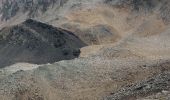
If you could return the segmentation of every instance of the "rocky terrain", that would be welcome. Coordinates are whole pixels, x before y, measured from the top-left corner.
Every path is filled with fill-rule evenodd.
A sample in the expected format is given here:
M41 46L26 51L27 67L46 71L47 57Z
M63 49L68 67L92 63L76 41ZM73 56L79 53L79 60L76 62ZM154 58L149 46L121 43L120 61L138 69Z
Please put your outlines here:
M166 94L166 97L165 95L161 97L162 96L158 96L154 98L149 97L151 98L149 99L168 100L170 97L170 95L167 95L168 94L170 86L169 81L170 81L170 77L168 72L164 72L160 74L149 79L145 81L142 81L142 82L131 85L129 85L114 93L111 93L111 96L106 98L106 100L128 100L126 99L130 100L141 99L148 96L148 95L152 95L156 93L162 92L162 93Z
M65 59L71 59L75 58L79 56L80 52L79 48L80 48L86 45L76 36L73 33L60 28L58 28L30 19L29 19L24 22L18 25L3 28L0 32L0 49L1 47L0 54L1 55L0 62L0 66L1 68L19 62L24 62L38 64L42 64L51 63Z
M0 0L0 66L0 98L3 100L169 100L170 98L170 31L169 27L170 15L170 2L167 0Z

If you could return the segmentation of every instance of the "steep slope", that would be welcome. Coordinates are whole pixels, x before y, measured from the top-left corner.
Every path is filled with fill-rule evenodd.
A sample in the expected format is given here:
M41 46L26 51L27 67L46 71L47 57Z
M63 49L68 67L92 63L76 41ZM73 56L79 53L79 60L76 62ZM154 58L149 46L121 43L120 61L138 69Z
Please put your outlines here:
M163 1L157 0L117 0L88 0L84 1L80 0L30 0L32 1L27 0L23 1L24 0L4 0L3 5L1 5L1 13L0 11L1 19L0 26L1 28L5 26L14 25L20 23L24 20L28 18L33 18L45 22L49 24L69 30L75 33L81 40L87 44L92 45L98 45L103 44L114 43L125 38L130 34L134 34L138 36L148 36L160 33L167 29L167 25L169 22L169 7L170 3L166 0L161 0Z
M2 7L1 8L1 24L0 26L1 28L5 26L14 25L19 23L28 18L33 18L50 24L59 27L72 31L78 36L86 43L90 45L93 44L103 44L117 41L120 37L116 30L109 25L101 23L88 26L84 28L84 24L81 21L84 19L78 18L77 19L77 20L82 19L79 21L81 22L72 20L72 12L82 12L81 8L82 9L92 9L102 0L86 0L88 1L76 0L51 0L46 1L42 0L33 0L28 3L26 2L30 0L28 0L22 1L24 0L19 1L15 0L5 0ZM86 16L83 12L81 16ZM6 9L5 6L10 6ZM105 40L102 41L103 37L103 35ZM89 20L89 22L94 22L91 20ZM60 4L62 3L58 1L61 1L64 3ZM43 12L42 9L45 8ZM6 2L9 1L10 3ZM14 14L11 13L13 12Z
M169 18L170 14L169 13L169 7L170 3L166 0L108 0L87 0L85 1L79 0L24 0L26 1L20 0L4 0L3 5L1 5L1 10L0 14L2 18L0 27L2 27L20 23L25 19L30 18L34 18L38 20L44 21L52 25L64 28L73 32L86 43L90 45L93 44L102 44L113 43L124 38L128 34L132 33L146 36L147 35L163 32L166 28ZM110 34L104 34L106 29ZM7 18L7 21L3 20Z
M77 37L72 33L68 31L58 28L52 27L54 26L49 25L30 19L27 20L21 24L14 26L3 28L0 32L0 49L1 47L0 54L1 57L0 60L1 67L18 62L24 62L40 64L56 62L57 61L67 59L71 59L79 56L80 51L78 49L86 45Z

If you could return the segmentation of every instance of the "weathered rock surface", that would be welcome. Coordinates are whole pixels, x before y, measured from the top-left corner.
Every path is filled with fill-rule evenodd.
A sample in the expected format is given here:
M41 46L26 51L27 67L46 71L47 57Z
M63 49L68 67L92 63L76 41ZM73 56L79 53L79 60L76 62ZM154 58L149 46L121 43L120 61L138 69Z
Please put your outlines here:
M10 64L22 61L35 64L31 64L29 69L26 65L14 64L0 69L0 97L3 100L82 100L99 100L104 98L107 99L116 99L121 100L125 98L130 100L161 99L169 100L169 78L170 66L169 62L170 56L170 31L169 27L170 13L169 15L170 4L169 0L4 0L0 0L0 5L1 9L0 16L2 20L0 20L0 28L2 28L0 38L0 56L0 61ZM44 24L36 21L28 20L21 24L17 24L28 18L32 18L52 25ZM54 62L56 61L60 61L53 64L36 65L47 62ZM81 58L78 58L80 52L78 48L81 48ZM83 47L85 42L90 46ZM70 60L66 59L76 58L78 59ZM51 25L56 26L61 28L52 27ZM6 29L2 27L7 26ZM71 32L75 33L74 36Z
M71 32L67 31L63 29L54 27L31 19L27 20L21 24L9 27L3 28L0 32L0 49L1 47L0 54L1 58L0 59L0 67L5 67L5 66L19 62L26 62L30 63L41 64L50 63L66 59L72 59L78 57L80 52L78 49L86 45L80 40L80 39Z

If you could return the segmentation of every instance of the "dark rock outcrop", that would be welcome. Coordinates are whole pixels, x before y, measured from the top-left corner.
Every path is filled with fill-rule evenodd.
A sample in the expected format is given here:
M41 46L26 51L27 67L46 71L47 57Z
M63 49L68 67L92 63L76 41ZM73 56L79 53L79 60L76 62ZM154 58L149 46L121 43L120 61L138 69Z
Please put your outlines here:
M50 63L62 60L71 59L72 59L79 56L79 48L80 48L86 45L77 37L71 32L65 30L60 28L53 27L53 26L30 19L29 19L22 23L22 24L10 27L3 28L0 32L0 57L1 55L0 62L1 67L2 67L18 62L24 62L40 64L46 63ZM65 52L66 53L68 54L66 56Z

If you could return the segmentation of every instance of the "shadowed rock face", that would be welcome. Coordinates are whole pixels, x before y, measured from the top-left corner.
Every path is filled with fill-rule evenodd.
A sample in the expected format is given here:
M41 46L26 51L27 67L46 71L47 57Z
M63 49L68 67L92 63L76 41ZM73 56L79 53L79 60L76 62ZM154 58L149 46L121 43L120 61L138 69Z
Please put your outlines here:
M79 48L85 46L85 44L71 32L58 28L39 22L35 21L31 19L29 19L22 23L22 24L10 27L3 28L0 32L0 49L1 47L0 54L1 58L0 59L0 67L2 67L18 62L26 62L39 64L50 63L66 59L72 59L79 56L79 52L80 54Z

